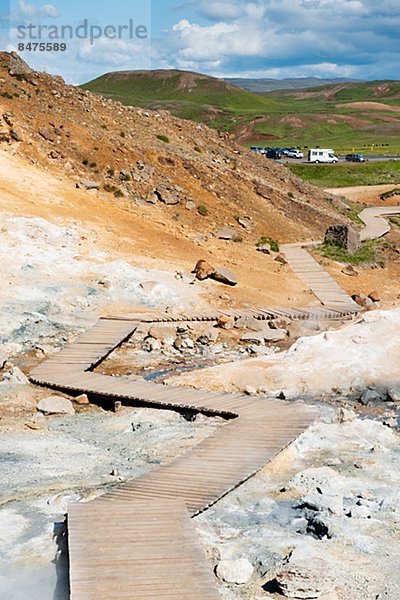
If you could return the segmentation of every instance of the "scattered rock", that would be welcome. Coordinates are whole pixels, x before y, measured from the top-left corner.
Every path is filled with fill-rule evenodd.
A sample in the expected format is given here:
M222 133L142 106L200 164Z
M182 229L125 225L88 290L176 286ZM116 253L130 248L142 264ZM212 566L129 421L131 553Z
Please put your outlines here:
M167 326L159 325L153 325L149 331L149 336L154 339L159 341L163 344L173 345L176 336L176 329Z
M167 205L175 205L179 204L180 200L180 193L175 190L171 189L163 185L159 185L155 191L155 193L158 197L161 202Z
M367 406L378 402L382 402L384 399L380 393L375 390L371 389L367 389L362 395L359 400L360 404Z
M232 330L235 326L235 320L233 317L227 316L220 316L218 320L218 327L225 330Z
M211 265L204 260L199 260L196 265L193 271L193 272L198 280L202 281L210 277L214 274L215 270Z
M235 327L236 328L242 330L249 330L259 332L263 329L263 326L261 322L256 319L252 317L240 317L240 318L236 320Z
M176 274L176 278L180 280L184 283L188 285L194 285L196 282L196 278L193 274L185 272L177 272Z
M149 337L145 339L142 347L144 351L151 352L156 352L160 351L162 347L162 343L159 339L155 339L151 337Z
M357 419L357 414L352 410L341 407L334 416L332 422L341 424L350 423Z
M288 263L288 262L284 254L281 253L277 255L274 260L277 262L278 262L283 265L287 265Z
M204 328L199 335L197 339L197 341L203 345L208 345L217 342L219 336L219 332L217 328L212 325L209 325L204 327Z
M356 230L351 227L347 225L335 225L328 228L326 232L325 239L325 243L333 242L335 244L341 247L346 249L349 253L353 253L359 248L360 244L360 238L359 234Z
M302 498L298 506L301 508L307 508L317 512L326 512L334 515L339 516L343 514L343 497L338 494L333 495L316 493L305 496Z
M230 560L223 560L216 566L216 576L227 583L233 583L239 585L249 583L254 573L254 567L246 558L240 558L242 559Z
M47 141L51 142L55 142L56 140L56 136L52 128L47 127L43 127L38 130L39 135Z
M259 344L264 344L264 333L260 331L261 332L252 332L244 334L241 338L242 343L243 342L247 342Z
M236 286L238 282L236 275L228 269L221 267L222 268L217 268L211 276L215 280L221 283L232 286Z
M287 566L280 572L276 575L276 582L280 591L284 597L300 600L305 599L317 599L334 590L336 585L336 580L331 569L329 564L315 553L311 557L306 550L303 555L302 549L295 549L289 559Z
M74 402L79 405L82 406L89 405L90 403L89 399L87 395L88 394L82 394L75 398L74 397Z
M271 253L271 246L268 244L263 244L257 247L257 251L263 253L267 255L270 255Z
M368 296L369 299L374 303L379 303L381 300L379 293L376 291L372 291Z
M84 178L80 178L76 185L77 188L80 189L89 191L92 190L99 190L100 188L99 184L95 182L88 180Z
M23 372L17 367L12 367L10 370L3 374L3 380L12 385L29 385L29 380Z
M367 519L371 518L371 513L370 509L366 506L362 505L357 505L353 507L352 507L350 512L349 515L351 518L362 519Z
M394 403L400 403L400 386L398 387L393 387L388 390L387 394L388 400Z
M51 396L47 398L40 401L37 406L38 410L43 413L49 415L74 415L75 411L72 402L69 400L60 396Z
M344 275L352 277L357 277L359 274L356 270L352 265L348 265L344 268L341 271Z
M10 130L10 135L13 140L18 142L22 142L24 139L22 131L20 128L15 127Z
M175 340L174 345L174 347L178 350L182 352L194 349L195 345L193 340L191 338L187 337L179 337Z
M188 200L185 205L185 208L190 211L195 209L196 207L196 205L194 201L190 200Z
M251 218L246 216L244 217L239 217L237 220L238 224L246 230L246 231L250 233L254 228L254 224Z
M242 239L239 233L232 228L228 227L223 227L218 231L217 236L220 239L230 241L235 241L233 242L239 241Z
M290 481L289 484L289 488L296 490L303 495L313 494L317 492L330 494L331 493L337 493L342 484L342 477L333 469L329 467L313 467L297 473Z
M373 301L369 299L366 295L362 294L356 294L352 296L352 298L357 304L363 308L368 308L366 309L373 307Z
M267 342L277 342L285 340L287 337L287 331L282 329L273 329L267 328L263 330L264 340Z
M47 428L47 422L45 416L41 413L37 413L25 422L25 426L29 429L34 430L46 430Z

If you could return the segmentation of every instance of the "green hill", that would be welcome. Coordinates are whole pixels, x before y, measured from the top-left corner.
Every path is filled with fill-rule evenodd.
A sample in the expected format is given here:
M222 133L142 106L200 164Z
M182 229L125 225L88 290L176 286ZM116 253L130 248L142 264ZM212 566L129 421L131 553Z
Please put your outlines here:
M83 85L83 88L108 98L120 101L124 104L144 107L157 110L166 109L178 117L204 122L216 127L227 128L233 127L240 120L250 120L271 110L277 102L247 91L216 78L192 72L175 70L158 70L156 71L130 71L109 73Z
M160 71L133 71L109 73L84 85L85 89L126 104L160 110L164 109L179 117L206 123L212 127L230 132L243 145L251 145L310 148L316 146L334 148L337 153L358 152L367 153L400 154L400 81L343 82L306 89L283 90L259 94L242 89L223 80L191 72L174 70Z

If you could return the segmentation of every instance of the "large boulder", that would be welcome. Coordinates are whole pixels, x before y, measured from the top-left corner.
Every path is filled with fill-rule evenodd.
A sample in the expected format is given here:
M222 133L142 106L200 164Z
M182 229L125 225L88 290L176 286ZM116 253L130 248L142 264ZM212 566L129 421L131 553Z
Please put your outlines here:
M325 241L327 243L332 242L341 247L346 249L350 253L354 253L360 246L360 237L358 232L353 228L347 225L333 225L326 230Z
M298 600L305 599L318 599L329 593L334 591L337 583L330 565L315 552L308 552L308 549L296 548L289 559L288 564L276 575L276 581L279 591L284 597Z
M203 260L199 260L196 265L193 271L193 272L198 280L202 281L210 277L214 274L215 270L207 261Z
M223 227L218 231L217 236L220 239L230 241L235 241L233 242L239 241L242 239L240 234L234 229L230 227Z
M3 380L12 385L25 385L29 384L29 381L25 374L17 367L13 367L3 375Z
M93 181L88 180L84 178L80 178L76 185L77 188L80 189L89 191L90 190L99 190L100 188L99 184Z
M71 416L75 414L75 411L72 402L69 400L60 396L51 396L39 401L37 409L41 412L47 415L69 415Z

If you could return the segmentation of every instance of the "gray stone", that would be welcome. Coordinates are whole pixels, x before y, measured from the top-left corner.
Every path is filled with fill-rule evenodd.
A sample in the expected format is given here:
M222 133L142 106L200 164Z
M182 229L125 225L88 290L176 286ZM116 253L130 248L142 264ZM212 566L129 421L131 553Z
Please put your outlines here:
M238 282L236 275L231 271L225 268L217 267L211 277L215 280L221 283L232 286L236 286Z
M60 396L51 396L47 398L42 400L38 403L37 407L39 411L45 414L52 415L69 415L71 416L75 414L75 411L72 402L69 400Z
M254 567L246 558L240 558L242 559L230 560L223 560L216 566L216 574L218 578L226 582L240 585L249 583L254 573Z
M13 367L3 375L3 380L12 385L25 385L29 384L29 380L21 370L17 367Z
M252 317L241 317L236 321L235 326L235 328L242 330L249 330L259 332L263 329L263 324L259 321L256 319Z
M257 251L267 255L270 255L271 253L271 246L268 244L263 244L257 247Z
M238 224L242 227L248 232L251 232L254 228L254 224L251 218L246 216L244 217L239 217L237 220Z
M311 494L319 491L329 494L338 492L342 485L342 477L333 469L329 467L312 467L298 473L290 480L289 485L290 489L294 489L304 495Z
M156 192L155 192L161 202L167 205L175 205L179 204L180 200L180 193L175 190L173 190L165 186L161 185L157 187Z
M359 400L360 403L365 406L379 402L383 402L383 398L381 394L375 390L369 389L367 389L363 394Z
M196 205L194 201L190 200L188 200L185 205L185 208L188 210L194 210L196 207Z
M360 244L360 237L358 232L353 228L347 225L335 225L328 228L326 232L325 239L326 243L332 242L336 244L341 247L345 248L349 253L353 253L359 248Z
M263 330L264 340L267 342L277 342L285 340L287 337L287 333L285 330L281 329L274 329L266 328Z
M25 426L29 429L34 430L38 430L38 431L47 429L47 422L45 416L41 413L37 413L30 418L25 422Z
M198 342L204 345L208 345L217 342L219 336L219 332L217 328L212 325L209 325L204 327L204 328L199 335L197 339Z
M337 516L342 515L343 511L343 497L340 495L320 494L316 493L314 494L310 494L302 498L300 502L300 507L305 507L312 510L320 512L326 512Z
M373 307L375 303L364 294L356 294L352 296L352 298L357 304L363 308L367 308L368 309Z
M53 130L49 127L43 127L38 130L39 135L44 139L47 141L51 142L55 142L56 140L56 136Z
M77 188L80 189L89 191L90 190L99 190L100 188L99 184L93 181L88 180L84 178L80 178L76 185Z
M317 599L333 591L336 585L336 580L331 569L329 564L315 553L308 552L307 549L296 548L290 557L288 563L276 576L276 582L281 593L285 597L299 600L304 599Z
M366 519L371 518L371 513L370 509L366 506L360 505L356 505L358 506L353 507L350 512L350 516L351 518L362 519Z
M338 424L350 423L357 419L357 414L352 410L341 407L338 410L334 416L332 420L333 423L340 423Z
M400 386L396 387L393 387L389 389L387 393L388 397L388 400L395 403L400 403ZM1 363L1 357L0 359L0 365Z
M230 241L237 241L241 240L241 237L239 233L234 229L230 227L223 227L218 231L217 236L220 239Z
M264 344L264 333L262 332L250 332L245 334L241 337L241 341L246 342L256 343L260 344Z
M357 277L359 274L356 270L352 265L347 265L347 266L343 268L341 272L345 275L348 276L353 277Z

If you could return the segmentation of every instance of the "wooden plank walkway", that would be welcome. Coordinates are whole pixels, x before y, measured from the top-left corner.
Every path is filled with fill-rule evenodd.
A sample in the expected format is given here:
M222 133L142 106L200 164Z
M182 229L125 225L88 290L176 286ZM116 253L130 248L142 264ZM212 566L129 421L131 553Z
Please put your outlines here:
M278 400L252 399L242 394L228 394L189 389L176 388L93 373L92 369L135 331L140 322L138 315L124 319L120 316L101 319L95 327L81 336L72 344L32 371L31 378L33 382L78 394L84 392L108 398L135 401L159 407L194 410L226 417L226 422L215 434L175 461L110 491L93 502L70 506L68 523L69 539L71 600L122 598L143 599L218 599L217 588L194 534L189 517L200 513L253 475L308 427L315 417L314 410L300 403L288 403ZM292 314L289 310L267 311L252 312L262 320ZM298 311L298 319L314 318L314 311ZM198 317L215 320L221 313L209 313ZM338 318L339 312L335 310L329 317ZM192 315L181 315L182 320ZM235 319L243 315L236 312Z
M335 308L342 312L351 311L357 312L359 308L357 304L351 298L333 279L313 257L309 253L306 248L298 244L289 244L281 247L288 261L290 266L300 279L305 283L324 306L331 308Z

